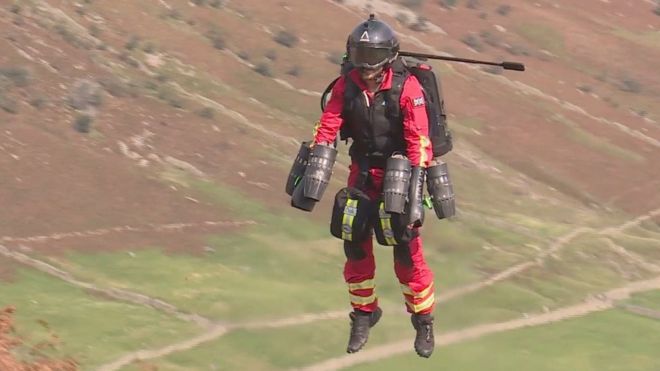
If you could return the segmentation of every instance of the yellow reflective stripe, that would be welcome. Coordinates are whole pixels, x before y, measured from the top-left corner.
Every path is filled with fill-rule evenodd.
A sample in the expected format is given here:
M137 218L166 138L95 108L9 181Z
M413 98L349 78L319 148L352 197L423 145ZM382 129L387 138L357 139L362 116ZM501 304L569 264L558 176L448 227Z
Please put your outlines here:
M314 126L313 131L312 137L314 137L315 138L317 134L319 127L320 129L321 123L319 120Z
M368 297L363 297L351 294L349 294L351 303L359 305L367 305L372 303L376 300L376 296L377 295L373 294Z
M385 212L384 207L384 202L380 202L380 211L379 215L380 217L381 228L387 244L392 245L396 245L397 243L395 239L391 224L391 219L390 215Z
M425 167L428 159L427 150L430 145L430 141L428 137L423 135L421 135L419 141L420 139L420 166Z
M375 283L374 279L371 279L356 283L348 283L349 290L351 291L363 289L371 289L375 288Z
M432 294L432 295L421 303L416 305L411 303L408 301L406 301L406 305L412 309L414 313L418 313L424 310L429 308L433 305L435 300L434 298L434 294Z
M416 298L422 298L428 295L433 288L433 281L427 288L418 293L413 292L407 285L401 284L401 289L404 294L410 295L415 297Z
M346 205L344 209L344 213L342 221L342 239L349 241L352 241L352 237L353 221L357 211L358 200L349 198L346 202Z

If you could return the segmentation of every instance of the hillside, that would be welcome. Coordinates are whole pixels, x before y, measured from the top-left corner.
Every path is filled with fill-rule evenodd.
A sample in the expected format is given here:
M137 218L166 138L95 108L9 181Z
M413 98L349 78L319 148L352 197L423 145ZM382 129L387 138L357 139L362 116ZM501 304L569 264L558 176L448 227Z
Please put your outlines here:
M610 326L639 328L656 344L657 312L660 308L660 104L660 28L660 5L653 1L476 1L286 0L282 1L172 0L128 1L7 0L0 2L0 268L0 308L13 307L17 332L28 349L56 333L60 340L43 351L55 361L75 359L80 369L139 370L338 368L399 369L398 363L433 368L448 362L452 369L481 370L487 363L487 349L498 348L497 367L535 369L559 359L557 369L658 369L660 360L655 351L631 337L623 348L611 339L627 337ZM348 305L341 276L343 251L327 230L331 196L345 181L347 157L344 145L326 199L309 215L291 208L283 191L286 175L300 141L308 139L319 114L319 94L336 75L347 33L372 10L398 30L403 50L526 63L524 73L461 64L432 62L441 78L456 149L447 156L458 199L458 216L450 221L429 220L424 229L427 259L436 272L439 297L437 320L442 349L427 363L417 360L408 343L413 331L404 315L387 248L379 249L378 291L386 314L364 352L344 358ZM520 343L522 337L557 343L558 337L577 337L571 348L539 349ZM15 361L30 362L23 350L10 353Z

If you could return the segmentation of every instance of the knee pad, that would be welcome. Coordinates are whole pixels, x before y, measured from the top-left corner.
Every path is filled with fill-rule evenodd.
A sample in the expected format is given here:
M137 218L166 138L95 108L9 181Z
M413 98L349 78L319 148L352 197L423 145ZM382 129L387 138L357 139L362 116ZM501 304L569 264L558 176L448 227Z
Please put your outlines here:
M331 218L330 231L333 236L346 241L357 242L361 242L370 236L371 223L373 204L374 204L364 192L358 189L350 187L346 187L341 189L336 195Z
M344 241L344 252L347 259L355 261L364 259L367 256L363 249L360 242Z

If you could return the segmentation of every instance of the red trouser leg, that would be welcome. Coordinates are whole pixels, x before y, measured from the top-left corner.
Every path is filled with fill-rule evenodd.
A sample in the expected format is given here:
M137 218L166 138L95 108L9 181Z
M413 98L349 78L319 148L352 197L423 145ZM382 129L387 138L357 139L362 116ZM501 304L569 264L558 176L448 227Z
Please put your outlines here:
M396 276L399 280L406 304L407 309L409 313L425 314L433 312L435 302L433 282L433 273L428 266L424 258L422 240L421 236L416 236L408 244L400 245L394 247L394 264Z
M375 293L375 283L374 279L375 271L375 261L373 253L373 249L372 238L370 237L362 243L354 243L345 241L344 246L345 252L347 259L344 268L344 277L349 289L349 295L351 304L353 308L369 312L374 311L378 306L378 302Z
M371 234L365 241L359 242L351 242L345 241L344 246L345 254L347 259L344 268L344 279L348 285L350 301L353 308L369 312L373 312L378 306L377 297L375 293L375 261L373 253L373 245ZM372 199L378 197L382 183L382 176L378 176L379 169L372 169L370 186L366 190L366 194ZM355 186L359 173L359 168L355 163L350 165L350 171L347 183L349 187Z

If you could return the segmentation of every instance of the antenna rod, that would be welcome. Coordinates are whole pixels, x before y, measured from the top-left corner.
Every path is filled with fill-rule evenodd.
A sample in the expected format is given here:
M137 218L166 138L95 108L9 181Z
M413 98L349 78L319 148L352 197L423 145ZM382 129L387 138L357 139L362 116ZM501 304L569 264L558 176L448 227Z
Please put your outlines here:
M523 63L516 62L504 61L500 63L494 62L463 58L420 53L403 51L399 51L399 56L404 56L420 58L425 59L434 59L450 61L466 63L479 64L498 66L508 70L521 71L525 71L525 67Z

